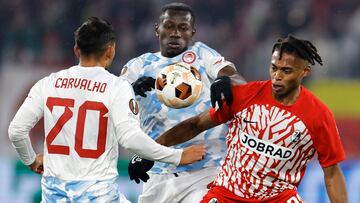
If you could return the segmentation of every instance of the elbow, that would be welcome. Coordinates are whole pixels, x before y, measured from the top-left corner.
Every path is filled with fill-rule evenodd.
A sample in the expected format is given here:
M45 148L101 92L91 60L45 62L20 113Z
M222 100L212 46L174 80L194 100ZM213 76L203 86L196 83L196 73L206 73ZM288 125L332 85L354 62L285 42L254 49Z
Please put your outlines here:
M11 142L15 142L21 140L25 138L25 136L27 133L22 130L21 129L21 128L17 126L17 125L12 122L11 122L8 129L8 135Z
M16 136L16 132L15 128L12 123L11 123L8 129L8 136L11 142L16 141L16 137L15 134Z

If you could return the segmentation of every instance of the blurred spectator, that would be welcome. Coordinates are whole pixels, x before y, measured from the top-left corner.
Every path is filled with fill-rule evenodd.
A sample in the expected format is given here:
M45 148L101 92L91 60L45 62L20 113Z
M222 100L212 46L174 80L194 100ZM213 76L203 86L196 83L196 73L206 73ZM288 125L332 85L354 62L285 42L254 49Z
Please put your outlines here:
M195 39L200 39L218 50L230 60L234 61L240 72L244 74L248 79L263 79L267 76L266 72L253 67L262 67L268 63L267 55L271 48L270 42L277 38L291 33L314 41L325 61L325 68L321 70L326 76L347 77L360 77L360 72L357 66L360 62L360 2L356 0L306 0L302 1L290 0L273 0L269 1L257 0L245 0L241 1L233 0L220 1L216 0L184 0L194 8L198 27ZM0 61L1 67L8 63L32 64L49 66L55 64L54 69L74 63L73 53L69 52L73 45L73 40L68 31L75 28L82 20L90 16L98 16L106 19L116 26L118 37L118 53L111 71L117 75L124 62L146 50L155 50L157 46L154 33L153 16L157 16L160 7L169 1L163 0L106 0L102 1L70 0L59 1L55 0L36 0L32 1L20 0L0 0Z

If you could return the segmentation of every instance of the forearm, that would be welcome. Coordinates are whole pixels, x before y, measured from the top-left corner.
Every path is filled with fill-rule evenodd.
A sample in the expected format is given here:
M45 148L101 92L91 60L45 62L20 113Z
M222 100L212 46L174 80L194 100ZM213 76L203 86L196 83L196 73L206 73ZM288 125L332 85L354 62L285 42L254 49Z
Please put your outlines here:
M125 148L144 158L151 160L164 162L173 164L178 165L181 159L182 151L181 149L174 149L162 146L154 141L139 128L135 128L131 125L127 125L131 127L126 128L122 127L117 127L117 132L120 134L119 143Z
M347 203L348 201L347 197L347 193L344 176L343 175L338 165L334 165L326 168L324 168L324 175L325 183L328 195L331 203Z
M175 126L161 135L160 137L156 139L156 142L162 145L167 146L171 146L185 142L193 138L197 135L202 132L196 125L196 123L199 118L198 117L195 117L188 119L183 122L180 123Z
M29 133L32 127L36 124L39 119L39 117L34 113L24 104L18 111L9 126L8 131L9 138L13 146L18 154L20 159L25 165L29 165L33 163L35 159L36 155L31 144Z
M16 140L11 140L13 146L18 154L20 159L25 165L29 165L31 164L35 161L36 155L31 145L31 142L29 137L25 137L24 139Z
M208 113L209 112L205 112L199 115L188 119L178 124L169 130L164 133L158 138L157 137L156 142L165 146L171 146L185 142L192 139L205 130L206 130L215 126L219 125L212 122Z
M234 85L242 84L246 83L246 81L234 68L229 66L225 66L225 67L221 69L218 73L217 77L222 76L227 76L231 79L231 83Z

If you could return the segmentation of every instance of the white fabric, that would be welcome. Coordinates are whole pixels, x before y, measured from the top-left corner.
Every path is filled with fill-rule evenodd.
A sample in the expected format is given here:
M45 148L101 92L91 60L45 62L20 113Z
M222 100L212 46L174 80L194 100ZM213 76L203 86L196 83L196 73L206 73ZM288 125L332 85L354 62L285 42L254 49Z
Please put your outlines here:
M170 108L161 103L154 90L146 92L147 97L136 96L136 98L139 103L140 109L140 120L142 129L154 140L167 130L184 120L208 110L211 106L210 97L210 87L212 82L217 76L220 69L229 66L235 68L231 62L225 60L218 52L201 42L197 42L192 46L188 47L188 49L175 57L169 58L162 56L160 52L152 53L146 53L129 61L124 67L122 71L122 75L132 82L143 76L156 78L158 73L165 67L171 64L179 62L188 63L192 66L197 69L201 76L201 80L203 85L199 98L190 106L185 108L177 109ZM175 148L182 148L197 144L205 144L207 150L204 160L190 164L176 167L165 163L156 162L154 166L151 170L152 173L170 173L194 170L210 167L215 167L219 166L222 159L226 154L225 136L228 129L226 125L221 125L205 131L189 141L173 146Z
M103 67L85 67L75 66L50 75L37 82L33 87L11 123L9 127L9 137L19 153L21 161L28 165L34 158L34 152L31 145L24 143L28 139L30 130L40 118L44 117L45 136L44 151L44 176L50 176L59 178L63 180L101 180L110 179L117 176L118 142L126 148L135 152L147 158L166 162L177 165L180 161L182 151L164 147L151 140L141 130L136 105L133 101L135 97L131 85L125 80L109 73Z
M20 158L23 163L28 166L29 165L30 165L35 161L36 155L32 147L31 142L29 137L25 137L24 139L18 140L12 140L12 144L15 149L19 155Z
M127 149L144 158L148 159L161 160L162 162L173 163L178 166L181 159L183 149L177 149L167 148L161 145L156 143L147 135L139 128L132 128L131 122L124 122L122 126L128 126L128 128L117 127L117 131L124 136L120 137L119 143ZM150 143L152 144L145 144Z
M160 203L198 203L207 192L207 185L213 181L217 173L217 167L210 167L204 169L185 172L181 172L177 173L178 177L173 174L150 174L150 178L143 188L143 193L139 197L139 203L151 203L155 202Z

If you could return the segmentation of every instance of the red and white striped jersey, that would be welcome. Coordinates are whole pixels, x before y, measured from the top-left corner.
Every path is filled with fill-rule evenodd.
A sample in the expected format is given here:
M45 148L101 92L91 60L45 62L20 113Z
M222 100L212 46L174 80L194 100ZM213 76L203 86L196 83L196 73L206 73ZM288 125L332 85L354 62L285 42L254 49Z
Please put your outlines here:
M276 196L287 190L296 189L304 174L307 162L317 153L319 161L322 167L330 166L345 159L345 155L333 116L329 109L323 104L316 97L303 87L297 100L292 106L284 106L272 98L271 91L271 80L262 82L255 82L233 87L234 101L230 107L226 106L220 110L210 109L211 119L218 123L230 122L227 137L227 154L223 164L215 180L214 185L224 187L239 197L247 199L263 199Z

